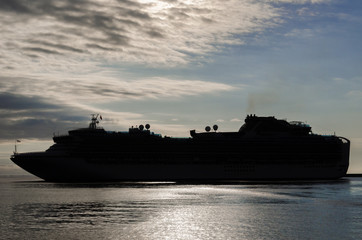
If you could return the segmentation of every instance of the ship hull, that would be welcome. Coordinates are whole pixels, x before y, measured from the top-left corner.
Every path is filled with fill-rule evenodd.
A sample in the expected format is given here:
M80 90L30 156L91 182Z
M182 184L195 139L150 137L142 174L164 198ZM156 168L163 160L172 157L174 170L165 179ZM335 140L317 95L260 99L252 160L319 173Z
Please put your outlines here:
M140 158L137 154L130 158L130 155L97 157L79 157L69 156L65 154L57 154L44 152L38 153L17 154L12 157L12 161L25 170L44 180L52 182L90 182L113 181L212 181L235 180L272 180L295 179L337 179L345 176L348 168L349 150L349 142L343 144L336 159L334 155L304 155L303 157L311 160L304 159L300 162L300 154L287 156L282 156L279 160L277 155L269 154L262 154L263 159L259 158L243 158L243 156L221 156L209 153L197 156L182 155L181 157L174 154L155 159ZM334 156L334 161L328 161L331 156Z
M138 128L130 128L128 132L108 132L101 128L97 128L97 116L93 115L90 127L69 131L69 135L54 136L54 145L44 152L14 154L10 159L16 164L27 171L47 181L58 182L134 181L213 181L236 180L273 180L296 179L337 179L345 176L349 165L350 140L342 137L312 134L310 125L299 123L289 123L284 120L278 120L273 117L265 117L247 116L245 123L238 132L216 132L218 126L214 127L215 132L196 133L194 129L190 133L193 138L181 138L163 137L148 130L143 129L143 125Z

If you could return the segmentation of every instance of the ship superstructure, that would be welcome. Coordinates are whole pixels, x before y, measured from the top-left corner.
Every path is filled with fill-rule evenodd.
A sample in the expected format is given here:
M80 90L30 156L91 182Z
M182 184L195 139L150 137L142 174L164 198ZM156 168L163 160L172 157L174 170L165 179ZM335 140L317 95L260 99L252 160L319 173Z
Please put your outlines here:
M245 124L236 132L219 132L217 126L207 127L205 132L198 133L194 130L190 131L191 138L172 138L151 132L149 123L135 128L131 128L126 132L111 132L97 126L99 122L98 115L93 115L89 127L69 131L67 135L53 137L55 144L44 152L26 153L15 153L10 159L27 171L45 180L57 182L92 181L139 181L143 180L160 181L188 180L192 181L205 180L244 180L307 179L335 179L345 176L349 163L350 141L345 138L332 135L328 136L313 134L309 125L301 122L289 122L271 117L260 117L253 115L248 115L245 120Z

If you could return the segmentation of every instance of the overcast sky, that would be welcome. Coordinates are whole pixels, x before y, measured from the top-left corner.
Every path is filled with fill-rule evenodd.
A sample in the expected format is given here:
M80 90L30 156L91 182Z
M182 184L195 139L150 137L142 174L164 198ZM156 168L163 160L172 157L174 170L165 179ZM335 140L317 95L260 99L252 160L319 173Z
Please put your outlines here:
M51 138L54 132L66 133L70 129L86 126L91 113L100 113L103 117L102 126L107 130L126 130L129 126L150 123L153 131L166 135L188 137L190 129L203 130L206 125L219 124L219 131L237 131L248 113L285 119L307 121L315 133L341 135L352 140L350 172L362 172L362 2L355 0L242 0L205 1L201 0L162 0L156 1L134 0L66 0L0 0L0 109L2 120L0 124L0 173L14 170L9 159L15 139L22 139L19 150L43 150L51 145Z

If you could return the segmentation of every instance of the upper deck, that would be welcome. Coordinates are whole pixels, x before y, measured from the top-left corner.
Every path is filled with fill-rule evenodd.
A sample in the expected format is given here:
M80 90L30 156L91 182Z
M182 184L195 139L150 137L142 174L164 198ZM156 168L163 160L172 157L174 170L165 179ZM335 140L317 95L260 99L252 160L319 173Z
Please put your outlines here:
M244 136L266 135L285 136L291 135L296 136L306 136L312 133L310 125L298 121L288 122L285 120L276 119L274 116L263 117L259 117L255 115L248 115L245 120L245 122L240 128L238 132L216 132L216 130L213 132L209 132L210 128L206 126L206 132L198 133L197 134L195 130L191 130L190 133L193 138L236 138Z

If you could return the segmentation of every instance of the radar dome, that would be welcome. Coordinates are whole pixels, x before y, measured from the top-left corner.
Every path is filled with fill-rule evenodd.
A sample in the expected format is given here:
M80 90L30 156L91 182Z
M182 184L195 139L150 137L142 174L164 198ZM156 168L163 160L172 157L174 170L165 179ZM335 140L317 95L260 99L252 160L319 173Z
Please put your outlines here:
M218 130L218 125L215 124L213 127L213 130L216 131Z
M150 127L150 124L146 124L145 126L148 131Z
M206 126L205 129L206 132L209 132L211 130L210 126Z
M144 127L143 125L140 125L139 128L141 131L145 128Z

